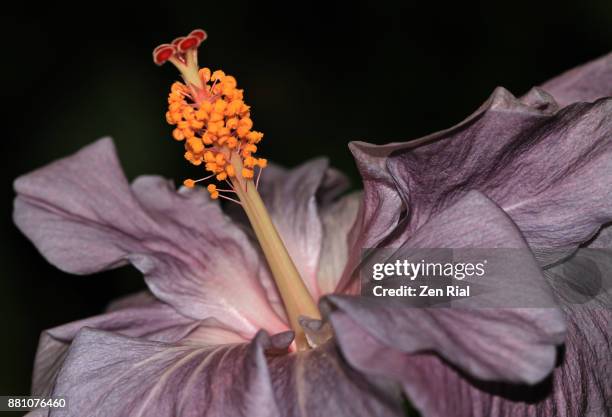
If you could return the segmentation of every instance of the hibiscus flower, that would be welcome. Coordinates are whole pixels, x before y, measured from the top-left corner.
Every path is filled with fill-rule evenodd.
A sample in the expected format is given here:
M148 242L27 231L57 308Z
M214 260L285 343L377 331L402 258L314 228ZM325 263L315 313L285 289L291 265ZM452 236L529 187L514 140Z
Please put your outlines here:
M176 127L172 136L185 144L185 159L209 172L202 180L187 180L178 191L169 180L152 176L139 177L129 185L122 171L111 139L102 139L71 156L16 179L15 222L52 264L69 273L86 274L130 264L142 271L149 290L111 303L105 314L45 331L41 337L35 365L32 394L68 398L69 410L51 411L50 415L99 416L378 416L403 415L402 391L424 416L533 415L602 415L610 406L610 376L609 299L598 293L597 308L562 303L561 308L507 308L485 309L415 308L359 296L359 264L363 248L516 248L535 253L513 271L528 279L529 291L540 299L554 300L562 284L581 282L562 268L578 246L609 247L609 228L593 239L601 227L612 220L609 159L612 125L611 100L571 104L575 101L608 95L610 56L551 82L549 92L565 100L561 105L541 89L518 100L501 88L469 119L452 128L416 141L379 147L358 142L351 145L364 180L364 192L347 194L347 179L322 159L310 161L292 170L277 168L254 156L263 134L252 130L250 111L233 77L197 66L196 49L206 36L201 30L155 49L155 62L174 62L186 83L172 85L167 120ZM225 215L216 199L228 198L247 215ZM225 189L212 182L204 190L195 183L213 178L227 184ZM493 274L488 279L500 281L506 277ZM565 354L557 354L565 340ZM44 409L31 414L48 415Z

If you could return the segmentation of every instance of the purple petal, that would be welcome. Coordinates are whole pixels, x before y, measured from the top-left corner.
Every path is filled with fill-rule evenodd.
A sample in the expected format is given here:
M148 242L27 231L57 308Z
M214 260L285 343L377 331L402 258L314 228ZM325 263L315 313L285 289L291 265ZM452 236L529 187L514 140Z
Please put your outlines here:
M274 384L279 404L282 404L283 415L287 417L295 416L324 417L334 416L343 417L361 416L365 417L376 416L404 416L397 385L391 383L386 379L367 377L348 366L338 351L334 343L329 342L317 348L300 354L269 357L270 374Z
M73 156L60 160L17 179L14 186L18 196L15 202L14 219L17 225L33 242L40 251L51 263L68 272L82 274L91 273L125 264L125 251L121 245L126 236L141 236L145 230L155 227L151 219L144 214L133 197L118 162L112 139L104 138L84 148ZM99 239L109 243L101 245ZM89 233L81 233L85 228ZM64 218L62 222L53 222Z
M351 364L362 370L366 369L384 373L389 370L381 366L362 350L366 343L359 340L368 339L377 346L367 348L384 356L388 350L400 362L396 364L400 369L404 360L409 361L412 354L422 351L434 351L447 361L473 376L481 379L533 383L540 381L553 369L556 355L556 346L562 342L565 328L563 317L557 308L470 308L469 297L462 308L415 308L407 306L404 300L345 297L334 296L327 299L333 306L331 321L343 352ZM447 209L437 214L404 245L409 248L441 248L444 243L453 248L523 248L528 250L517 229L507 216L492 202L478 192L471 192ZM485 277L498 285L509 282L502 295L511 289L516 279L520 277L522 285L521 290L550 305L552 294L541 273L535 257L518 259L510 272L490 271ZM364 333L370 334L366 339Z
M152 301L144 305L112 310L112 312L67 324L44 331L41 335L35 361L32 388L32 395L46 395L52 386L59 368L62 364L67 350L75 336L82 328L87 327L116 332L127 336L142 337L151 340L173 342L184 338L197 327L200 323L176 313L172 307L158 301Z
M176 192L170 182L157 177L140 177L131 189L122 173L111 139L102 139L75 154L17 179L14 185L18 195L15 201L14 218L17 225L51 263L68 272L85 274L122 265L129 261L144 273L149 288L160 299L174 306L178 311L195 319L213 317L251 337L260 327L277 332L287 329L283 319L276 313L268 296L275 291L265 267L246 236L225 217L217 204L213 203L202 190Z
M279 355L278 351L289 344L291 339L281 334L271 338L261 331L252 342L211 346L156 343L84 328L76 338L59 373L53 395L70 397L70 412L74 415L101 416L114 415L129 416L154 415L158 417L171 416L304 416L341 416L401 415L397 393L393 395L366 380L344 365L333 345L303 354Z
M366 348L359 353L366 358L359 362L367 364L367 356L375 356L384 360L377 362L378 372L382 369L389 371L388 375L404 382L406 392L424 417L445 417L451 415L459 417L513 417L519 415L538 417L560 416L573 417L595 417L606 416L612 408L612 366L612 338L610 330L612 319L612 298L609 285L606 292L601 293L586 305L566 304L563 308L567 318L568 327L566 340L557 365L550 378L535 386L484 383L479 380L470 378L454 369L435 356L427 354L413 355L407 358L400 352L384 348L380 351L374 351L373 345L380 348L380 344L367 343L369 335L355 335ZM574 269L573 274L565 275L570 269L559 266L548 272L549 279L556 283L555 288L559 291L561 283L574 285L587 281L588 271ZM611 257L608 253L603 271L610 271Z
M348 262L349 250L349 244L348 237L354 226L362 198L361 193L351 193L328 205L320 207L320 215L323 231L322 245L317 274L318 284L322 294L328 294L336 292L340 280Z
M107 306L106 311L109 312L134 307L140 307L149 305L154 303L158 301L155 297L149 290L144 290L139 292L127 295L114 300Z
M612 249L612 225L605 225L598 233L592 242L589 243L589 247L595 248L606 249Z
M402 200L385 165L385 161L390 153L401 144L391 144L379 147L360 142L354 142L349 145L355 159L363 181L363 196L355 224L349 233L348 242L348 258L341 278L337 285L337 291L344 293L355 293L358 289L358 278L356 274L363 248L376 247L395 227L399 221L402 209Z
M453 128L404 143L391 143L379 146L363 142L351 142L349 146L362 177L364 190L362 203L355 224L349 236L349 258L341 280L338 287L339 292L350 293L358 292L358 279L357 271L364 248L373 248L381 245L384 239L386 246L392 244L393 236L392 232L399 223L404 210L409 206L410 195L400 193L393 177L389 171L388 166L389 157L397 151L414 148L428 143L437 140L438 136L453 129ZM455 127L456 128L467 125L479 117L486 108L485 104L477 111Z
M212 346L167 344L124 337L101 331L84 329L73 342L62 369L58 375L53 395L70 398L70 415L89 416L130 416L153 415L160 417L180 415L191 416L281 416L275 400L264 356L264 349L269 343L267 336L261 332L251 344L233 344Z
M562 107L577 102L592 102L600 98L612 96L612 52L606 55L564 73L542 84L541 88L553 95L555 99Z
M601 225L612 220L612 165L608 162L612 156L612 100L604 100L591 104L576 104L552 114L541 106L531 107L514 98L510 93L500 87L478 112L460 125L427 137L422 145L416 147L409 142L405 144L405 149L397 150L388 161L390 171L408 202L410 226L405 235L412 234L433 215L450 204L469 190L480 190L502 207L517 224L532 248L537 251L543 265L558 260L559 253L576 247L594 235Z

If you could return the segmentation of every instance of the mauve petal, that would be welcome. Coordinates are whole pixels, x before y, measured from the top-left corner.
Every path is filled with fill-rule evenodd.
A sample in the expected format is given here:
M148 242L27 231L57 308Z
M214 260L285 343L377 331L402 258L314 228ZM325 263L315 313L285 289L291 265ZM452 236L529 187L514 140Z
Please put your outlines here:
M252 342L210 346L158 343L85 328L80 332L70 349L51 395L70 398L70 413L52 412L50 416L139 416L143 415L168 416L263 416L296 417L337 416L342 417L403 416L399 387L385 380L363 377L346 365L332 342L320 348L299 354L287 354L286 349L292 338L290 334L281 334L271 337L261 331Z
M612 164L608 163L612 155L612 100L602 100L592 104L583 103L571 105L556 113L550 113L550 109L529 106L518 100L505 90L499 87L477 113L456 127L432 135L419 147L407 142L404 149L398 150L388 159L388 166L402 193L408 201L410 226L404 237L413 233L433 215L470 190L480 190L502 207L513 219L543 264L549 264L594 235L601 225L612 220Z
M297 354L269 357L269 369L279 403L282 404L283 417L327 417L331 416L338 417L404 416L399 388L384 378L367 377L351 368L342 357L334 343L330 341L315 349Z
M612 229L608 226L602 229L595 238L563 262L544 271L562 304L567 317L569 330L563 357L563 364L555 371L554 378L556 390L555 402L557 407L564 405L572 411L570 415L577 416L604 415L604 411L612 412ZM569 380L575 388L571 389L566 385Z
M44 331L41 335L35 361L32 388L32 395L47 395L53 385L57 372L64 360L65 354L76 335L82 328L86 327L115 332L122 335L133 337L140 337L148 340L164 342L173 342L187 339L192 340L196 339L200 343L218 343L218 338L205 340L201 337L203 328L210 329L212 325L219 330L211 330L203 336L227 331L208 321L196 321L179 314L169 305L156 301L150 301L143 305L129 306L118 309L116 304L112 311L101 315L73 322ZM236 334L226 333L221 341L225 343L241 341Z
M469 124L480 116L486 109L486 103L481 108L453 128L426 136L422 138L401 143L391 143L383 145L375 145L364 142L351 142L349 146L363 180L363 199L355 225L349 234L349 258L341 280L338 287L339 292L354 293L359 291L359 284L358 267L360 263L363 250L380 246L393 246L393 231L399 223L409 204L410 196L399 192L398 188L387 166L390 156L397 151L414 148L428 143L437 140L440 135Z
M570 70L542 84L541 88L553 95L555 99L562 107L577 102L592 102L600 98L612 96L612 52L597 59L576 68Z
M374 247L380 243L398 224L402 210L403 204L392 178L387 169L385 163L389 154L403 144L392 144L381 146L376 146L361 142L352 142L349 146L361 175L363 183L363 197L355 223L349 234L348 241L348 258L341 278L337 285L337 291L345 293L357 293L359 286L359 279L357 271L363 249Z
M321 252L317 274L318 284L322 294L329 294L335 292L336 288L348 261L349 252L348 243L348 236L354 226L362 197L361 192L356 192L345 196L334 202L320 208L320 216L323 229L323 234Z
M377 365L404 382L405 390L424 417L445 417L451 415L459 417L512 417L516 416L545 417L555 416L576 417L597 417L608 416L612 407L612 331L612 298L609 285L606 290L584 305L567 303L563 308L567 318L568 328L564 347L561 351L558 365L549 378L535 386L492 384L467 377L432 355L415 355L408 361L402 359L398 351L369 352L385 359ZM563 283L575 288L587 282L584 271L558 266L547 273L564 300L568 288L561 289ZM609 283L611 257L608 252L605 264L600 266ZM363 337L362 346L371 346ZM563 274L569 271L574 272L568 276Z
M51 263L68 272L82 274L91 273L125 264L124 249L120 244L125 240L124 236L141 236L144 230L156 227L142 211L133 197L122 171L111 139L104 138L84 148L72 156L65 158L18 178L13 185L18 195L15 202L14 219L17 225ZM113 240L113 244L98 244L99 239L106 241ZM56 223L52 220L63 217L69 221ZM88 233L79 233L84 226L88 229Z
M345 176L338 171L329 167L329 162L324 158L312 160L292 169L286 169L272 165L264 170L259 185L259 190L272 219L303 279L314 298L318 299L322 294L317 277L320 264L321 250L325 237L321 218L322 212L335 203L339 195L348 188L348 181Z
M612 249L612 224L609 224L602 227L602 228L595 237L592 242L589 242L588 247L594 248L605 249Z
M423 351L434 351L449 362L472 375L487 380L499 380L534 384L541 380L553 369L556 355L556 346L563 341L565 326L562 314L555 308L510 308L513 304L503 304L498 308L475 308L470 305L472 298L462 299L462 308L419 308L407 306L404 300L333 296L326 299L331 305L331 322L342 350L350 363L358 368L369 367L377 368L378 364L360 351L364 344L358 340L369 332L378 352L395 351L398 360L410 360L411 354ZM408 248L442 248L445 243L454 248L517 248L529 252L516 226L497 206L481 194L472 191L450 207L434 216L404 245ZM511 271L488 271L483 280L490 280L498 286L505 285L500 295L505 298L512 291L516 280L521 279L521 286L516 289L519 294L524 292L545 305L553 305L552 291L547 285L533 256L529 255L514 263Z
M284 322L273 309L267 297L270 285L267 270L246 236L221 211L218 204L211 202L206 193L200 189L176 192L168 181L155 177L140 177L131 189L120 168L113 142L109 139L103 139L70 156L17 179L14 184L18 195L15 201L14 219L17 225L51 263L68 272L85 274L122 265L129 261L143 272L150 289L158 298L173 305L178 311L195 319L215 318L251 337L260 327L277 332L287 329Z
M276 402L263 350L271 344L268 336L261 331L251 343L231 344L213 346L169 344L130 338L96 330L84 329L78 334L68 353L63 367L59 373L52 395L70 398L69 412L51 411L50 416L139 416L154 415L158 417L169 416L283 416Z
M520 101L527 106L538 110L543 113L549 114L553 114L559 110L560 106L550 94L538 87L532 87L525 96L520 97Z
M587 248L596 250L579 251L575 256L586 257L587 262L576 262L572 259L545 271L560 301L567 320L567 331L565 342L552 375L536 385L494 383L470 376L450 365L438 356L428 353L407 354L402 350L383 342L371 331L341 310L332 313L332 322L348 330L338 333L342 347L349 361L360 371L375 375L382 374L402 382L408 396L424 417L512 417L516 416L545 417L555 416L578 417L599 417L607 415L612 408L612 328L612 309L611 281L612 255L609 250L609 233L606 227ZM569 304L572 292L598 295L589 298L582 304ZM593 261L601 273L598 284L592 275ZM454 323L458 331L465 330L461 324ZM530 354L530 350L523 349L517 354ZM469 335L463 334L458 340L470 339Z
M158 301L152 293L148 290L144 290L135 293L120 297L114 300L107 305L106 311L110 312L127 308L134 307L140 307L148 305L154 303Z

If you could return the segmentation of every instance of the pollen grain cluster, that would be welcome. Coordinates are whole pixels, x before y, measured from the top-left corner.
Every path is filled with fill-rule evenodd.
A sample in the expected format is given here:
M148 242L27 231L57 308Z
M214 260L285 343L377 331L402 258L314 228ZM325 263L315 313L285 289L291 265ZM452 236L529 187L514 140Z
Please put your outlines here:
M208 68L199 69L199 75L205 87L210 92L210 99L197 103L192 100L189 87L179 82L173 83L168 99L169 108L166 117L168 123L176 126L172 134L175 140L185 141L185 159L195 165L204 164L206 170L215 175L219 181L236 176L235 168L229 161L231 155L234 151L241 156L243 168L241 174L245 179L252 179L254 166L266 167L266 159L252 157L257 150L257 144L262 138L264 134L252 130L253 123L250 117L250 107L243 102L243 90L238 89L235 78L220 71L211 72Z

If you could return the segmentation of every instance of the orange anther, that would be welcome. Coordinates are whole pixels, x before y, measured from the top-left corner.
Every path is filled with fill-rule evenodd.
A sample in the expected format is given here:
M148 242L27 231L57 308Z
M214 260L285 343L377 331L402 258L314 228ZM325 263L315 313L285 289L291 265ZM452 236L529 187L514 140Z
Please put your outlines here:
M177 92L172 92L169 94L168 101L169 103L176 102L174 101L179 101L183 99L183 95L181 93Z
M266 167L268 162L267 159L263 158L259 158L257 161L257 165L262 169Z
M247 117L240 119L238 123L237 133L241 138L246 136L249 132L252 127L253 124L251 119Z
M209 101L205 101L201 103L200 104L200 109L201 109L209 113L211 112L212 108L212 103L209 102Z
M226 179L227 177L227 176L226 172L222 172L218 174L217 173L216 178L217 180L222 181Z
M183 183L184 186L188 188L193 188L195 185L195 181L191 179L185 179Z
M246 134L246 138L249 142L253 143L257 143L260 142L263 136L263 133L255 131L252 131Z
M171 92L176 93L184 93L185 91L184 85L182 83L178 82L174 82L171 86Z
M181 115L179 111L172 111L174 112L169 112L171 113L171 117L173 122L173 124L177 124L180 121L182 116Z
M212 81L217 81L217 80L221 81L225 76L225 73L221 70L217 70L213 72L211 78Z
M208 112L201 108L195 112L195 117L199 120L203 120L201 121L207 120L209 116Z
M235 169L233 165L228 165L225 167L225 171L229 177L234 177L235 175Z
M223 83L224 85L232 88L232 89L237 87L237 83L236 79L232 76L227 74L223 80Z
M202 140L205 145L210 145L212 144L215 137L207 132L202 136Z
M210 114L210 122L214 122L223 121L224 118L223 113L218 112L214 112Z
M206 68L201 68L198 73L199 73L200 78L206 83L210 80L211 74L211 73L210 69L205 67Z
M175 140L180 141L184 140L185 139L185 135L183 133L181 129L176 128L175 130L174 128L172 135Z
M235 89L233 92L231 99L234 100L242 100L243 98L243 90L241 89Z
M187 160L194 165L199 166L202 162L202 158L199 156L196 157L192 152L188 151L184 154L185 159Z
M238 118L233 117L228 119L227 118L225 125L228 129L234 129L238 127Z
M245 118L240 119L239 123L239 127L245 127L250 130L252 128L253 124L252 120L248 117L243 117Z
M215 157L213 153L211 151L207 151L204 155L204 161L207 162L213 162L215 161Z
M195 116L193 108L189 107L185 107L182 112L182 116L185 120L189 122L195 119Z
M218 113L223 113L225 109L227 106L227 102L222 99L219 99L214 103L213 108L213 112Z
M192 153L197 154L198 154L204 151L204 145L200 139L196 137L192 137L194 138L189 138L187 141L187 146Z
M190 126L195 129L200 129L204 127L204 122L195 119L190 121Z
M227 146L229 149L233 149L237 147L238 143L238 140L233 136L229 136L228 140L227 141Z
M232 116L239 112L243 104L242 100L232 100L225 109L226 115L231 116Z
M244 166L248 168L252 168L254 167L256 163L256 159L250 156L244 159Z
M250 169L246 168L243 168L241 174L242 172L242 177L246 179L252 179L254 174L254 171Z
M223 120L219 120L221 121L212 122L214 121L209 122L207 128L208 126L208 131L213 134L217 134L218 130L222 127L223 127Z
M216 185L212 184L210 184L207 186L207 190L210 194L210 196L212 199L216 199L219 197L219 193L217 190Z
M174 102L169 105L169 110L172 112L180 111L184 106L184 104L180 102Z
M220 153L216 155L215 160L216 164L220 166L226 165L224 164L226 163L225 156L221 153Z
M221 89L221 93L225 96L229 96L230 98L233 94L234 88L225 84L222 84Z

